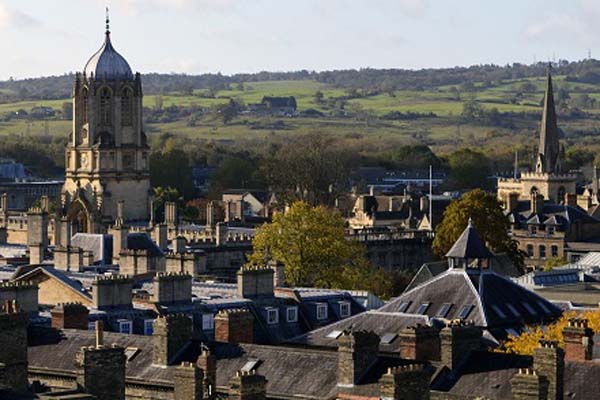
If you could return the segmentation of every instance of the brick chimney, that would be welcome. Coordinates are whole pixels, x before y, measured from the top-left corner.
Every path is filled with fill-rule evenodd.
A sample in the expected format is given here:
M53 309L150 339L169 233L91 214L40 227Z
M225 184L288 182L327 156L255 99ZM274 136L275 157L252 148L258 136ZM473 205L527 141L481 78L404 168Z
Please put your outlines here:
M569 206L576 207L577 207L577 194L571 193L567 193L565 196L565 204Z
M533 357L533 368L538 374L546 377L548 381L548 400L563 400L564 364L564 351L558 347L558 342L554 341L540 340L539 347L534 350Z
M263 267L255 266L247 266L241 268L237 273L237 292L238 296L245 298L268 297L272 297L274 294L273 280L274 270L267 266Z
M16 301L6 300L0 308L0 347L3 351L0 351L0 386L6 386L16 392L23 392L27 391L28 379L27 327L29 321L27 313L21 312Z
M380 341L379 336L372 332L368 331L344 331L337 340L338 344L338 365L337 382L338 386L347 387L352 387L366 374L378 358L379 343Z
M174 400L203 400L204 390L203 384L204 380L204 375L202 370L195 364L188 362L184 362L175 369L174 380L175 381L174 388Z
M188 316L181 314L171 314L173 315L162 316L158 317L153 323L153 364L161 366L168 366L179 352L188 344L192 337L192 321Z
M115 345L109 346L105 346L102 341L102 326L101 322L97 322L96 327L96 333L97 341L96 346L82 347L76 357L77 373L77 381L78 387L86 393L94 396L99 400L125 400L125 383L126 359L124 349Z
M266 389L266 385L267 381L265 377L256 373L255 371L243 372L245 371L238 371L229 381L229 400L266 400L267 396Z
M473 323L459 322L451 323L441 330L440 334L441 348L441 362L452 370L458 367L461 363L467 359L472 351L482 348L480 342L482 334L482 329L472 324Z
M418 325L416 326L408 327L402 330L399 335L400 345L400 358L424 361L440 361L440 337L439 330L430 326Z
M429 400L430 392L428 375L424 370L422 365L414 364L388 369L387 373L381 377L379 381L380 387L380 398L383 400L398 400L402 399L421 400Z
M510 192L512 193L509 193L506 199L506 202L505 207L506 211L511 212L517 207L518 203L519 194L514 192Z
M228 309L219 311L215 317L215 341L227 343L254 343L254 318L248 309Z
M0 302L4 303L6 300L15 301L18 305L20 311L27 313L38 314L38 285L32 282L22 281L9 281L7 282L0 282Z
M580 361L591 360L593 355L593 338L594 334L593 330L588 327L588 319L570 319L567 326L563 330L563 336L565 344L565 360L570 361Z
M203 371L204 375L204 381L203 385L205 389L206 396L205 397L209 400L215 399L216 397L217 371L216 358L209 349L204 349L198 357L196 364Z
M62 303L54 307L51 311L51 327L57 329L69 329L88 330L88 320L89 310L80 303Z
M518 373L514 375L510 382L511 383L513 399L516 400L542 400L547 399L548 393L548 381L546 377L538 374L535 370L524 368L526 369L519 369Z

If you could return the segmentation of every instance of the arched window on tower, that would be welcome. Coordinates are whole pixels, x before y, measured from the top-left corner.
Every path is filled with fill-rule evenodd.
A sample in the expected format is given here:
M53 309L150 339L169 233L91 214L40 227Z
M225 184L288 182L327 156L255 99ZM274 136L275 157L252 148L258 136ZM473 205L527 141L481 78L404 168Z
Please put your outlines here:
M121 95L121 118L122 126L131 126L133 119L133 100L132 96L131 89L125 88Z
M84 88L82 92L82 120L84 124L89 122L88 121L89 103L88 89Z
M110 125L112 120L111 105L111 91L107 88L102 88L100 94L100 121L102 125Z

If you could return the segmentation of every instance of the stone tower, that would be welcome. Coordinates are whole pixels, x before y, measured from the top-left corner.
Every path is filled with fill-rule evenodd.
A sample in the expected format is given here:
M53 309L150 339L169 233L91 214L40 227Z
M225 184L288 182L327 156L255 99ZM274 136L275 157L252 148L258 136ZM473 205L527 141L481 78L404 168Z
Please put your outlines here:
M149 168L149 149L142 125L142 86L139 72L134 75L128 63L112 46L108 16L103 46L88 60L83 72L76 75L73 91L73 129L66 151L66 174L62 194L62 200L67 219L73 224L74 232L103 232L105 226L117 218L118 202L123 201L123 219L128 220L147 220L149 213L148 207L150 193Z

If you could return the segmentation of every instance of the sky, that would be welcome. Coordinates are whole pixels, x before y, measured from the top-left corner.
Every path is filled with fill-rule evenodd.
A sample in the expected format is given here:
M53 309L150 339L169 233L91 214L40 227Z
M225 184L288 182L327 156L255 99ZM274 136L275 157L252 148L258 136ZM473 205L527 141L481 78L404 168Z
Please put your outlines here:
M589 49L593 57L600 58L600 0L0 0L0 79L58 75L82 70L87 60L102 44L104 28L104 8L109 5L113 45L139 73L168 72L195 74L220 72L226 74L263 71L324 70L362 68L406 68L413 69L487 64L528 63L558 59L578 60L587 57Z

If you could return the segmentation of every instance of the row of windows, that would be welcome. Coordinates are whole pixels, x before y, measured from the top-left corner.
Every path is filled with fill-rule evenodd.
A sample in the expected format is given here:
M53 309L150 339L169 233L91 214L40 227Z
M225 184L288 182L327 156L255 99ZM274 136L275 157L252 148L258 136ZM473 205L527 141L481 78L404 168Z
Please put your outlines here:
M541 258L547 258L546 245L539 245L538 248L538 257ZM559 249L557 245L552 245L551 248L551 257L558 257L559 255ZM527 247L527 254L530 258L534 257L534 245L532 244L528 244Z
M552 226L547 226L546 229L546 235L551 236L553 236L555 232L555 228ZM538 230L538 226L534 225L530 225L529 229L531 234L537 234L539 229Z
M110 125L112 120L112 95L110 89L104 87L100 92L100 111L99 115L100 119L99 122L103 125ZM131 89L124 89L121 95L121 124L124 126L129 126L132 124L134 111L133 98ZM88 123L89 103L88 91L84 89L83 94L83 123Z
M446 318L451 310L455 305L451 303L443 303L436 312L433 316L440 318ZM463 305L457 314L457 317L461 319L466 319L474 308L474 305L470 304L465 304L467 305ZM428 302L424 302L419 305L414 313L421 315L425 315L430 308L432 303ZM400 304L398 311L400 312L406 312L412 303L412 301L405 301Z
M279 309L269 307L266 308L267 314L267 320L268 324L279 324ZM210 330L214 330L214 314L202 314L202 329L206 331ZM293 323L298 321L298 306L286 307L286 321L289 323ZM316 307L317 320L323 320L328 318L328 305L325 303L318 303ZM119 333L132 334L132 320L118 320L119 328ZM349 317L351 313L351 302L343 301L339 303L340 316L343 318ZM152 335L153 331L153 319L146 319L144 322L144 335ZM88 322L88 330L95 330L95 322Z
M506 319L507 315L506 308L512 316L516 318L521 318L522 314L518 311L514 305L510 303L505 303L506 310L502 310L499 305L495 304L491 305L492 309L497 316L502 319ZM538 312L532 307L530 303L523 301L519 303L530 315L537 316ZM550 311L548 308L543 302L538 300L537 304L544 312L549 315Z

